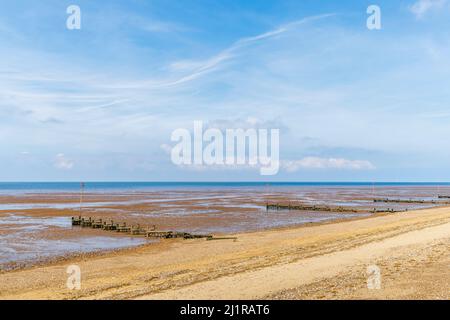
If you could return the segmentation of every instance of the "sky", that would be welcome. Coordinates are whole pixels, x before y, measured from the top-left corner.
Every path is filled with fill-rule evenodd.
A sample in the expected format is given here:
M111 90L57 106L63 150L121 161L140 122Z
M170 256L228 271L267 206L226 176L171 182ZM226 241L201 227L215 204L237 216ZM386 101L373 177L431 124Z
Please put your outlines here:
M0 1L0 181L450 181L450 89L450 0L352 1L310 0L131 0L124 1L76 0ZM192 130L194 121L201 121L209 128L263 128L280 130L280 170L276 176L261 176L259 169L249 166L177 166L171 160L171 133L178 128ZM381 30L369 30L366 25L368 5L378 5L381 11ZM78 5L81 10L81 30L69 30L66 26L69 5Z

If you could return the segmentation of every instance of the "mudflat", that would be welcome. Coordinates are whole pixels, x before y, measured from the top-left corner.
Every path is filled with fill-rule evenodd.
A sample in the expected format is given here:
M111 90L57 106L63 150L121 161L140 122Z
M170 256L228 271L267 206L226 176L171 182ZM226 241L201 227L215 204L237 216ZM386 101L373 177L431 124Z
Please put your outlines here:
M101 255L85 256L39 266L24 270L11 271L0 274L0 299L258 299L262 298L283 299L392 299L449 299L450 271L450 207L403 212L348 221L339 221L322 225L304 226L235 234L239 240L206 241L202 240L165 240L158 243ZM67 267L74 264L80 267L82 275L81 290L68 290L67 285ZM367 284L367 267L376 265L381 270L381 289L368 289Z

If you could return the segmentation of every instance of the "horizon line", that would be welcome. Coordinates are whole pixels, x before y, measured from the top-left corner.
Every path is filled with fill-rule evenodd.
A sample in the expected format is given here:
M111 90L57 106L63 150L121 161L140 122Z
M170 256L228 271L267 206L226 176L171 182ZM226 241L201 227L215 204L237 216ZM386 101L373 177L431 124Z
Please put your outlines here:
M11 183L194 183L192 184L199 183L247 183L270 184L276 184L281 183L285 184L300 183L355 183L380 184L381 183L399 184L403 183L414 184L426 184L435 183L450 184L450 181L390 181L389 180L379 181L357 180L351 181L346 180L342 181L334 180L326 181L328 180L314 181L254 181L250 180L242 181L212 181L208 180L202 181L160 181L138 180L72 180L68 180L64 181L60 180L51 180L47 181L38 180L34 181L0 181L0 184Z

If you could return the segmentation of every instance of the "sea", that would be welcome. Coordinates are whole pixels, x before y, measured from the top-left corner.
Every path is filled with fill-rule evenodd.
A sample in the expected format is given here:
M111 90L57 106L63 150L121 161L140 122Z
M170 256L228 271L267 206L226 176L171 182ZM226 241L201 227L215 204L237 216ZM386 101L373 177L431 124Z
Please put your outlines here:
M79 192L82 185L85 190L91 192L100 192L145 191L149 191L165 189L180 189L184 190L191 189L214 189L257 188L275 188L298 187L402 187L431 187L450 186L450 182L0 182L0 194L34 193L69 192Z

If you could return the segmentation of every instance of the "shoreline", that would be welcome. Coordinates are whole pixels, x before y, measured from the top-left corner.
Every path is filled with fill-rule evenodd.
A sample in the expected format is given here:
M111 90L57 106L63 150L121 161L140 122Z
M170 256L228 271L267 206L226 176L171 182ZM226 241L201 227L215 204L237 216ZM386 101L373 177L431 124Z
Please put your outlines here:
M2 269L23 269L33 265L44 265L54 261L70 260L70 257L104 255L109 251L141 245L146 239L139 240L128 234L119 234L86 228L80 229L71 226L70 217L82 215L88 217L132 225L140 225L143 229L156 227L158 231L186 232L192 234L211 234L221 236L317 225L364 218L368 216L383 214L380 212L374 213L369 210L388 208L392 205L373 203L372 198L367 189L342 187L337 189L328 187L275 190L259 189L173 190L168 191L111 193L85 193L83 197L84 204L80 211L79 195L63 193L26 194L18 196L0 195L0 252ZM346 207L358 212L341 212L309 210L267 210L266 203L287 203L313 205L317 204L332 207ZM430 198L434 193L434 188L413 188L405 189L380 189L377 196L386 196L392 192L398 196L404 196L406 191L408 196ZM406 204L397 206L397 210L421 206Z
M136 250L144 248L149 249L153 248L158 251L160 242L182 242L186 240L182 239L160 239L160 240L143 244L128 247L111 249L100 250L84 252L76 252L63 255L49 257L34 261L18 261L17 264L23 264L20 266L8 269L0 269L0 274L33 269L33 268L48 267L62 263L70 263L82 259L89 259L99 257L106 257L127 252L132 253ZM302 223L291 225L269 227L258 230L251 230L239 233L216 233L215 236L238 237L241 235L245 235L271 231L280 231L303 228L339 223L347 221L361 220L379 216L385 216L391 214L383 212L369 215L353 216L355 217L332 219L323 221ZM105 235L116 237L118 238L125 237L142 239L142 237L134 235L127 235L111 233L102 230L98 230L99 233L106 232ZM223 242L228 240L219 240ZM13 262L9 264L14 264L17 262ZM419 210L427 210L425 209L416 209ZM7 267L8 263L5 264Z
M194 289L196 285L207 286L213 282L232 284L236 279L240 279L250 287L250 291L257 295L253 298L277 297L277 292L266 292L253 283L246 283L253 272L261 271L262 276L272 268L287 270L297 261L307 261L315 257L327 260L327 254L348 254L347 250L357 249L366 254L368 244L376 248L383 243L384 239L391 241L390 246L402 245L401 240L403 236L416 232L413 243L426 249L429 239L442 241L447 244L450 237L450 207L410 211L406 213L385 214L342 221L338 222L334 221L312 225L308 224L294 227L290 226L267 230L238 233L238 242L227 241L177 240L163 241L159 244L144 245L137 248L126 249L85 257L76 257L66 260L0 274L0 299L34 299L121 299L169 297L180 293L180 298L199 298L200 294L189 295L184 293ZM65 269L69 263L79 264L83 272L83 290L74 292L65 287L66 276ZM217 289L216 298L242 298L235 292ZM430 237L428 228L439 228L442 238L436 239ZM342 263L338 259L332 269L346 271ZM30 279L30 283L17 285L17 279ZM440 283L448 283L449 278L440 279L436 274ZM401 247L406 253L414 252L415 248L410 249ZM323 271L318 271L318 278L327 276ZM286 272L287 279L291 273Z

